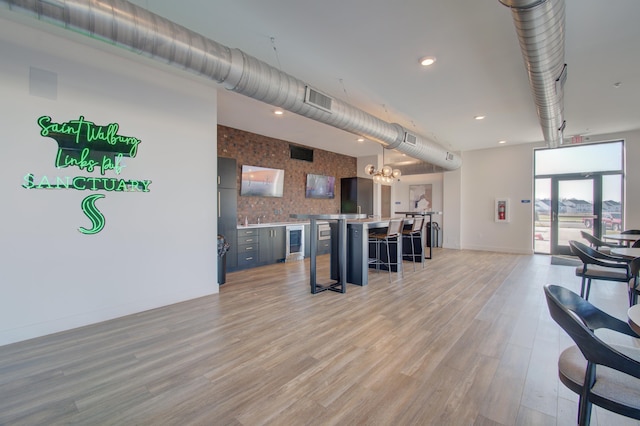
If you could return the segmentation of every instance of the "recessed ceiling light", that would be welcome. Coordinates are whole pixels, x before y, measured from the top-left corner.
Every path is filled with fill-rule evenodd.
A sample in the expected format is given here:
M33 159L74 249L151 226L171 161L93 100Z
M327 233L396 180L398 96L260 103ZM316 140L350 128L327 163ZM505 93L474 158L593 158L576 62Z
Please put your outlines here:
M623 82L617 82L612 85L616 88L617 88L621 87L622 83Z
M283 115L284 113L284 111L280 109L276 109L278 110L274 110L274 114L277 115Z
M429 66L436 62L436 58L434 57L428 56L430 57L425 57L421 59L420 60L420 64L423 66Z
M358 137L357 142L364 142L365 139L363 138L359 138Z
M479 116L474 116L474 119L477 120L481 120L485 119L485 116L483 115L477 115Z
M501 140L497 142L500 144L506 144L507 141L505 140Z

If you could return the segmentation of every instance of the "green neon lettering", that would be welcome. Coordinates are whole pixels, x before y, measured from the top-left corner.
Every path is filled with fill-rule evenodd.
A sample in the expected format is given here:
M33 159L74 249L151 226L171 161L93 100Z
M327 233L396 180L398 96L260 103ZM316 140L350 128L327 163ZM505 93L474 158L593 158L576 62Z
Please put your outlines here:
M114 191L115 189L115 185L116 179L104 179L103 182L104 189L107 191ZM108 184L111 184L109 187Z
M24 176L23 179L24 182L22 186L27 189L31 189L35 187L34 182L34 175L30 173Z
M107 156L103 156L101 165L100 170L102 175L104 175L106 171L110 170L114 170L115 174L120 174L122 170L122 163L123 155L121 153L116 155L114 160Z
M81 204L81 208L83 212L89 219L91 221L92 227L90 228L79 227L79 231L84 234L89 235L95 234L99 232L104 228L105 224L105 218L103 214L99 211L95 205L95 203L98 199L106 197L102 194L93 194L83 199Z
M73 120L68 123L68 124L75 124L76 126L75 131L76 139L76 143L80 143L82 142L81 137L82 132L82 128L85 123L89 129L95 123L87 121L84 120L84 116L80 116L78 120Z
M118 186L116 189L116 191L121 192L126 192L127 190L126 180L120 179L118 181Z
M80 170L85 169L89 172L92 172L99 163L96 161L90 159L90 148L84 148L80 154L80 158L75 158L65 153L63 159L63 150L59 148L58 152L56 157L55 166L59 168L63 168L71 166L77 166Z
M47 176L43 176L40 181L36 187L39 189L45 188L47 189L51 189L51 185Z
M140 182L136 180L130 180L129 183L130 183L131 191L140 191L142 190L138 188L138 186Z
M64 188L65 189L69 189L70 183L71 185L70 177L56 177L56 187L60 189Z
M101 174L104 175L107 170L111 170L115 168L115 166L112 162L110 158L107 156L103 156L101 168Z
M83 177L75 177L73 180L73 187L78 190L86 190L86 186L78 186L77 182L83 181L83 184L86 184L86 179Z
M65 123L53 123L50 116L42 116L36 121L41 129L40 134L45 137L60 135L74 135L76 143L90 143L96 141L103 141L111 145L123 144L130 147L129 152L130 156L135 157L140 140L134 137L118 135L119 123L111 123L106 126L97 126L93 122L85 120L84 116L80 116L77 120L72 120Z
M99 126L88 126L87 131L87 142L91 142L97 140L107 141L107 138L103 131L103 128Z
M88 177L87 180L88 181L90 182L92 186L91 186L90 190L95 191L99 189L96 183L96 182L101 180L100 178L92 177Z
M114 145L117 143L117 132L120 126L116 123L112 123L108 125L107 134L107 140L109 144Z
M119 153L115 158L114 172L117 174L120 174L122 170L122 164L123 154L121 153Z
M142 180L141 182L143 185L143 192L150 192L149 185L150 185L152 181L148 180Z

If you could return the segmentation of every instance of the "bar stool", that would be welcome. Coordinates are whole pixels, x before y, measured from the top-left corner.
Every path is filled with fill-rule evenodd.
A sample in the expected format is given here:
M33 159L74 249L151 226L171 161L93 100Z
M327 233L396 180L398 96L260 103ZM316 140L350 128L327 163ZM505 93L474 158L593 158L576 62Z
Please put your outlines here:
M389 280L391 283L391 269L394 264L403 277L404 275L402 265L402 244L401 246L404 218L390 219L386 233L374 233L369 234L368 239L369 243L375 245L375 257L369 256L368 263L370 265L375 265L378 272L380 270L380 266L384 266L388 269L389 275ZM396 256L396 261L392 263L390 245L394 243L396 244L396 251L393 253L397 253L399 248L400 254ZM380 245L385 243L386 249L386 262L380 255Z
M403 239L406 238L410 241L411 247L411 259L413 263L413 268L415 273L416 253L415 254L416 240L419 248L420 246L420 251L418 255L420 256L421 260L422 267L424 268L424 255L422 247L422 231L424 224L425 218L421 216L414 218L412 226L410 229L403 229L402 232Z

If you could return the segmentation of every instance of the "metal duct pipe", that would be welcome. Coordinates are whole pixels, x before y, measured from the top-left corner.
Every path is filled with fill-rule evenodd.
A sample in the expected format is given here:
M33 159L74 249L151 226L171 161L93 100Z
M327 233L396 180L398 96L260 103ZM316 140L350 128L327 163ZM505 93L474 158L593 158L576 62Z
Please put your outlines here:
M556 147L562 143L565 122L563 117L564 109L563 105L564 96L563 89L566 78L566 65L564 61L565 11L565 5L564 0L498 0L504 5L511 8L515 26L519 39L544 138L550 147Z
M397 123L388 123L346 103L322 94L303 82L237 49L231 49L125 0L0 0L0 4L6 4L10 10L25 12L40 20L58 25L168 63L216 81L228 89L380 143L388 148L394 148L414 158L434 164L447 170L454 170L461 166L461 157L448 151L437 143L410 132Z

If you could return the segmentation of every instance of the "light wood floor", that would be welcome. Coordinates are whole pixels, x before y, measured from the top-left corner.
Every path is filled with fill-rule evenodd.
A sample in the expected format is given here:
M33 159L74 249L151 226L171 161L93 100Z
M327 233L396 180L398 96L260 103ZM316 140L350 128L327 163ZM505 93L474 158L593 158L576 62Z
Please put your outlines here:
M349 285L346 294L331 293L309 294L307 261L282 264L229 274L220 294L0 348L0 424L49 425L59 424L118 425L491 425L575 425L577 398L557 380L556 362L559 352L571 342L549 317L541 286L552 282L577 290L578 282L573 267L550 265L550 257L436 249L434 259L426 261L424 269L414 273L410 264L405 262L405 277L389 283L387 273L373 274L367 287ZM595 283L590 301L624 320L627 304L624 284ZM635 422L596 408L592 425L639 425ZM319 258L319 276L326 276L327 255Z

